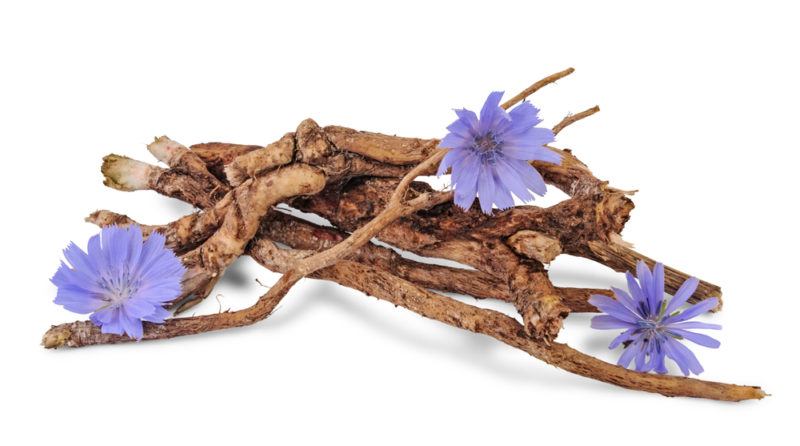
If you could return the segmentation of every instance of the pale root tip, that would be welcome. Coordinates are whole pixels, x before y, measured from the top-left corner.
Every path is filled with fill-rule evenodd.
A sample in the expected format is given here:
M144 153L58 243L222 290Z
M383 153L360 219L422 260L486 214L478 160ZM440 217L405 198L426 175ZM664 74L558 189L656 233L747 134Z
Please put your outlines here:
M716 313L722 310L723 308L722 290L718 290L720 291L708 297L713 297L717 298L717 304L714 308L710 310L712 313Z
M180 156L189 149L165 136L155 137L154 141L147 146L148 151L156 158L160 161L170 165L177 161Z
M103 158L103 162L101 170L104 176L104 185L118 190L125 191L144 190L149 189L149 179L152 172L155 167L148 164L122 156L112 154Z
M70 337L70 330L64 327L58 326L52 326L44 335L41 343L44 348L53 349L64 346Z
M104 227L113 225L126 226L135 223L126 216L105 210L99 210L92 213L84 219L86 222L94 224L100 227Z

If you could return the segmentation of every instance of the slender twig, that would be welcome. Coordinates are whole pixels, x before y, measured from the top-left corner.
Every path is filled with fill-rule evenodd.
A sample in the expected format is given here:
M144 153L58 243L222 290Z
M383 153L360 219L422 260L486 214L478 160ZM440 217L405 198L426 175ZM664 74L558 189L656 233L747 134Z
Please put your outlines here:
M575 68L568 68L564 70L549 76L536 82L515 96L505 102L501 106L502 108L507 109L522 101L543 87L552 83L574 72Z
M554 135L557 135L562 130L566 127L578 121L594 114L600 111L599 106L595 106L583 111L576 114L571 114L565 117L562 121L555 125L552 129Z

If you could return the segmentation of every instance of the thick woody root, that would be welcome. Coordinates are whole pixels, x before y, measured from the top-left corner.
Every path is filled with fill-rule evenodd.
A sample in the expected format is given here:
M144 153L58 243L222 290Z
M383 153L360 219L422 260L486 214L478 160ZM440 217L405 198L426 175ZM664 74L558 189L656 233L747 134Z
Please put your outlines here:
M567 317L570 311L569 307L563 302L560 295L550 281L544 269L537 271L538 267L528 266L534 262L523 262L508 279L510 291L512 289L513 302L518 312L522 317L525 330L528 335L549 342L555 338L562 328L563 319Z
M443 258L461 262L507 282L509 289L514 290L513 302L523 317L527 332L536 338L551 339L556 336L569 309L561 303L559 294L555 293L542 264L551 260L555 251L574 251L576 247L585 246L584 237L594 237L606 231L606 226L615 231L620 229L627 212L622 201L623 210L617 211L611 220L602 218L600 211L609 207L604 194L574 198L547 209L525 206L486 217L477 208L465 213L448 202L429 211L407 217L381 232L378 236L382 241L424 256ZM360 181L351 182L339 189L327 189L318 195L293 202L299 209L323 216L340 228L351 231L357 228L385 206L384 202L373 198L385 196L385 191L393 189L395 182L389 179L365 179ZM416 184L415 194L427 190L426 185ZM505 240L509 236L513 243L509 246ZM542 242L527 240L526 238L539 238Z
M548 183L552 184L574 197L600 196L606 209L597 214L608 221L606 234L599 233L593 243L607 243L615 234L611 228L617 228L617 233L621 230L633 205L625 196L630 193L608 187L607 183L594 177L590 170L568 150L562 150L550 147L562 155L562 163L558 165L543 163L534 163ZM628 270L632 262L620 262L613 258L599 256L585 243L580 246L573 246L573 254L593 259L617 270ZM408 140L385 135L380 135L381 152L392 152L402 150L408 146ZM718 286L702 282L694 296L692 301L711 297L720 297L721 293ZM677 288L688 276L672 268L666 267L668 291L674 292ZM596 106L585 111L569 116L555 127L559 130L581 118L588 116L598 111ZM213 148L202 145L195 146L207 156L209 153L224 152L228 150L225 144L215 143ZM543 258L533 254L531 258L547 263L553 254L544 253ZM362 206L342 203L341 210L357 209ZM349 131L353 139L362 138L363 132ZM648 257L634 253L632 257L647 261ZM354 146L363 147L368 141L357 141ZM364 204L372 205L376 197L370 197ZM429 140L432 145L437 140ZM349 144L339 139L340 143ZM421 140L414 144L422 144ZM565 70L566 75L571 70Z
M104 185L122 191L146 190L151 189L163 194L185 201L195 201L197 206L204 208L212 205L218 201L229 191L229 187L218 179L208 171L204 160L182 145L162 135L148 146L148 150L158 159L168 165L171 169L165 169L122 156L112 154L104 157L101 170L104 175Z
M549 282L540 264L536 266L536 260L521 261L498 240L495 253L481 253L480 259L493 261L495 267L482 270L493 274L504 282L507 289L514 290L511 302L515 305L522 316L528 333L535 337L549 340L554 339L561 327L563 318L569 313L569 307L561 302L560 296ZM207 224L208 219L216 220L225 208L230 200L227 196L223 203L216 206L208 212L187 216L161 229L167 236L169 245L179 251L197 242L216 228L216 224ZM359 203L367 204L372 212L367 216L360 216L361 223L372 219L379 210L385 208L386 202L372 203L368 196L363 196ZM113 215L103 211L98 211L90 216L90 220L101 223L110 221L120 223ZM213 285L212 280L190 287L191 293L195 298L192 302L196 302L206 294L195 292L205 285ZM431 190L420 184L414 184L414 188L409 192L412 197ZM388 180L380 184L387 190L397 187L397 181ZM245 163L234 169L226 169L230 177L232 171L246 171ZM470 264L469 260L450 255L449 258ZM400 238L406 239L414 231L404 231ZM352 231L356 227L346 227L336 220L336 224ZM244 156L259 154L257 149ZM324 153L325 148L311 153ZM457 252L463 251L460 246L453 250ZM506 258L504 262L497 262L498 258ZM208 279L206 274L199 276L204 280ZM205 228L205 231L192 230L196 228ZM190 239L192 243L179 244ZM305 159L315 159L307 155ZM297 133L302 131L303 123ZM399 246L405 250L408 246Z
M759 387L727 384L688 378L639 373L598 360L559 343L549 345L532 339L524 334L524 328L514 319L496 311L478 308L426 290L382 270L356 262L344 260L319 271L335 275L340 283L415 312L423 316L459 328L490 336L564 370L593 379L636 390L658 393L668 396L685 396L730 401L764 398L765 394ZM256 303L257 311L247 311L247 318L242 314L243 310L196 317L171 319L162 325L146 323L144 339L161 339L224 328L246 325L256 316L268 316L278 303L275 299ZM43 342L45 347L52 348L63 346L73 347L131 341L128 337L103 334L91 322L75 322L54 327L46 334ZM297 260L298 255L307 256L306 252L284 253L271 242L260 238L253 253L276 270L284 271Z
M478 270L471 270L417 262L403 257L393 250L370 243L355 252L348 259L382 270L413 283L421 287L466 295L481 299L496 299L513 303L513 294L509 288L508 282ZM297 250L316 251L327 249L346 238L346 233L333 228L320 226L287 214L276 212L266 219L247 252L257 261L263 265L269 267L264 257L253 254L254 247L258 246L262 238L282 243ZM593 294L611 295L609 290L580 288L564 288L556 287L555 292L561 297L561 301L573 312L594 312L598 310L586 301ZM340 283L335 276L327 275L326 279Z
M266 146L242 155L234 159L231 163L224 167L224 172L228 182L233 186L238 186L246 180L273 169L291 162L293 158L295 150L295 140L294 133L288 133L275 142Z
M190 150L203 160L206 165L208 171L223 182L227 182L224 170L227 165L240 156L262 148L262 146L256 145L247 145L212 142L208 143L203 143L190 146Z
M317 168L300 163L296 163L254 179L250 179L228 193L211 208L182 218L168 225L160 226L142 226L147 235L155 229L165 235L167 246L182 254L181 258L187 270L183 280L182 293L172 302L176 311L182 311L194 305L207 296L225 270L244 250L257 231L261 221L274 205L293 197L318 193L325 186L325 175ZM132 223L127 217L106 211L98 211L88 216L86 220L104 227L111 224L124 225Z
M155 230L165 236L165 245L177 254L182 255L199 246L217 230L232 200L232 195L228 194L213 206L202 212L192 213L170 223L162 225L152 225L140 224L143 233L146 237ZM105 210L98 210L86 217L85 221L101 226L118 225L122 226L131 224L132 220L125 215Z
M167 237L167 246L182 254L181 258L187 270L183 280L182 292L173 302L172 306L179 312L194 305L207 296L227 267L239 256L243 254L248 242L254 237L263 218L275 204L295 196L319 193L325 185L325 176L319 169L301 163L297 163L245 182L231 191L211 208L183 218L169 225L159 227L143 226L146 235L156 229ZM101 226L130 224L134 222L125 216L105 211L97 211L89 216L86 220Z
M231 182L238 186L246 180L255 178L292 161L316 166L325 174L327 184L363 175L398 178L406 174L413 166L379 163L350 152L341 151L331 144L325 131L309 118L298 125L297 132L286 134L278 141L265 147L210 143L197 145L191 150L165 137L159 138L147 148L159 159L173 168L166 169L113 154L106 156L101 170L104 175L104 184L115 189L126 191L149 189L181 200L208 211L193 213L165 225L143 225L145 235L156 230L166 236L168 247L182 253L194 248L210 237L219 226L231 200L226 194L231 188L209 172L213 170L221 177L232 176ZM102 211L88 216L87 221L99 224L113 223L114 214ZM403 142L406 153L401 153L396 157L401 160L424 153L412 143ZM347 141L352 131L335 127L331 134Z
M452 199L452 193L425 193L408 200L404 199L412 180L421 173L440 161L447 151L438 151L409 172L400 182L390 198L388 207L370 222L352 233L349 237L330 248L293 263L276 284L251 307L233 312L221 313L217 315L169 319L162 325L145 324L143 339L160 339L252 324L267 317L295 283L305 276L330 266L367 244L377 233L397 219ZM227 258L226 247L231 253L245 246L238 246L238 239L231 240L232 249L225 246L226 238L242 236L231 232L243 225L248 236L245 243L255 235L259 222L267 210L263 205L269 201L248 188L259 181L248 180L245 184L235 189L232 194L244 190L232 203L228 214L219 231L201 247L198 259L208 258L209 263L215 264ZM53 327L43 337L43 345L48 348L56 348L63 345L74 346L88 345L94 343L117 343L122 336L115 337L102 334L97 327L91 328L84 323L77 322ZM324 184L324 176L319 173L319 186L320 190ZM189 269L188 280L196 280ZM249 205L252 209L240 208L236 205ZM251 216L256 216L258 220L252 221ZM212 252L202 252L208 248ZM190 286L198 286L193 281Z
M583 237L567 237L574 239L566 252L587 257L586 238L612 234L621 231L632 205L623 192L605 186L604 182L595 179L587 169L568 152L561 152L565 159L561 166L548 165L543 169L547 177L547 169L556 170L555 182L560 182L560 187L576 194L580 203L593 202L595 206L594 219L598 224L584 225L582 221L592 219L583 217L584 210L572 205L573 218L561 220L566 228L584 228ZM538 231L535 222L530 220L530 213L538 208L520 208L501 225L494 221L491 231L502 232L501 236L509 235L509 245L520 257L547 263L562 250L561 241ZM379 187L364 193L342 192L323 209L303 209L312 212L316 212L344 228L350 230L373 216L379 210L383 200L374 199L384 197L396 184L389 180L381 192ZM520 291L515 303L525 319L529 332L536 336L554 336L560 326L560 320L566 313L565 306L561 306L553 295L539 291L533 292L517 287ZM488 257L483 249L463 249L476 246L476 242L460 242L451 240L440 244L437 249L440 253L427 251L425 255L449 258L470 264L470 258L483 263ZM305 135L304 140L312 141L312 150L306 150L306 159L318 160L333 149L325 143L330 139L310 121L304 121L296 133ZM348 217L352 220L361 220L355 225L346 225L339 219L332 218L331 211L340 214L355 214ZM342 134L349 134L349 139L357 141L355 145L366 144L358 139L364 137L364 132L344 131L337 127ZM387 147L397 138L383 135L380 139L382 145ZM506 278L518 276L517 269L509 264ZM519 223L527 220L537 231L520 228ZM468 228L460 222L450 222L449 227ZM468 219L468 223L477 221L473 217L483 215L475 212ZM458 251L455 258L447 255L447 251ZM402 231L402 238L408 238L410 231ZM408 145L407 140L400 140L399 147ZM195 221L195 216L187 216L184 220ZM376 139L376 134L367 134L369 139ZM381 233L381 238L390 243L394 240L386 240ZM206 225L210 229L214 229L214 225ZM405 249L413 249L407 246L399 246ZM411 239L414 246L418 240ZM329 191L325 191L328 196L333 194Z
M237 258L243 254L248 242L255 236L261 221L274 205L291 197L318 193L325 186L325 176L316 168L302 164L294 164L260 177L248 180L231 192L231 201L226 210L219 228L203 244L182 256L182 260L187 269L184 279L182 293L175 302L176 310L180 311L197 303L208 295L225 269Z
M147 235L156 229L165 236L167 246L181 253L191 250L203 243L219 226L233 197L228 186L208 171L205 161L184 146L162 135L148 146L148 150L159 160L171 167L167 170L128 158L115 155L105 156L101 170L105 177L104 184L115 189L126 191L151 189L165 195L180 199L203 209L210 208L207 212L200 212L188 215L167 225L157 226L142 226L143 232ZM97 211L86 219L91 222L106 225L115 223L114 216Z
M276 142L237 157L224 167L225 178L233 186L237 186L249 178L254 178L280 166L288 164L293 161L301 162L318 167L327 175L329 182L365 175L381 177L403 177L414 165L398 164L409 158L414 159L423 155L430 155L436 146L430 144L419 149L413 144L404 142L405 147L391 157L385 157L389 163L361 156L356 150L341 150L334 141L345 142L355 141L354 147L377 142L380 135L361 132L355 137L351 137L352 130L339 127L321 128L314 120L306 119L299 124L295 132L286 134Z
M575 228L583 228L583 234L566 236L567 253L587 256L586 240L590 237L601 237L605 234L614 234L621 231L632 205L623 192L610 188L592 176L588 170L568 152L561 152L565 159L561 166L546 165L544 172L555 169L554 182L560 182L560 187L577 195L572 206L563 205L558 208L568 208L574 215L565 219L565 214L556 219L539 219L547 221L560 221L566 229L561 233L566 233ZM561 241L541 232L536 223L529 218L538 208L523 207L515 210L517 214L510 214L501 225L495 221L485 237L509 236L509 245L519 257L547 263L562 250ZM337 194L324 209L303 209L312 212L316 212L329 219L339 226L351 230L362 222L370 219L382 207L381 199L396 185L388 179L382 192L378 187L363 193L350 191ZM538 289L528 290L518 286L517 297L514 301L526 321L529 332L535 336L554 337L561 325L560 321L567 312L565 306L559 305L558 296ZM492 257L486 255L485 249L463 249L480 244L470 241L451 240L439 244L437 252L427 252L426 255L439 256L469 263L471 258L481 263ZM298 134L306 135L302 141L310 141L311 150L305 150L305 159L312 161L321 159L333 149L325 142L331 140L311 121L304 121L298 129ZM351 135L343 139L356 146L363 144L364 132L346 131L336 127L343 134ZM518 267L506 262L507 270L494 269L508 280L512 277L519 277ZM374 134L366 134L369 141L377 139L387 148L397 138L383 135L379 138ZM466 219L468 223L487 220L479 212L474 212ZM402 238L408 239L416 225L411 224L410 230L403 231ZM360 221L353 225L343 224L341 217ZM452 221L448 227L469 228L462 223ZM526 223L538 230L521 229L520 223ZM403 147L408 146L408 141L402 138L396 146ZM593 212L585 212L580 206L594 206ZM455 258L446 256L448 251L458 251ZM355 215L342 215L337 219L332 218L331 213ZM187 216L185 220L194 221L194 216ZM418 240L413 240L410 244L419 245ZM247 156L260 152L254 149ZM588 219L591 225L583 224ZM332 195L331 191L326 191L326 195ZM410 246L400 247L413 250ZM588 115L584 112L578 115Z
M263 149L253 150L234 159L224 172L233 185L291 161L293 155L298 160L328 168L325 172L330 176L334 174L326 164L331 160L334 152L343 152L367 155L381 163L402 164L417 161L427 156L438 144L438 140L423 140L412 138L401 138L366 132L359 132L341 127L329 127L322 129L309 119L298 126L296 134L287 134L277 142ZM530 281L519 281L524 274L519 271L528 269L520 266L507 274L507 281L514 277L517 285L513 301L524 318L529 334L547 339L555 338L561 326L561 321L568 313L568 308L560 302L560 296L552 291L552 286L547 279L529 282L536 283L548 282L546 286L528 287L520 286ZM524 92L525 96L569 73L573 70L566 70L538 82ZM577 116L560 123L556 132L581 117ZM585 117L595 112L597 108L578 114ZM513 99L502 106L507 108L520 99ZM397 173L390 173L385 176L393 176Z
M197 206L203 208L208 207L219 201L230 188L215 179L219 185L215 185L204 178L199 178L174 169L165 169L122 156L111 154L103 158L103 164L101 170L104 176L104 185L121 191L150 190L184 201L195 201Z
M384 270L396 276L409 281L421 287L471 296L478 299L494 299L513 303L513 297L508 282L481 271L418 262L406 258L391 249L369 243L353 253L348 259ZM260 229L245 252L268 269L272 263L262 257L253 256L253 247L258 245L262 238L282 243L297 250L308 251L319 251L328 249L346 238L348 234L333 228L320 226L299 218L277 211L271 211L263 221ZM597 312L596 308L587 302L590 296L596 294L612 295L609 290L588 288L555 287L555 291L571 312ZM99 211L92 215L99 214L105 216L104 220L88 219L102 227L111 224L126 226L138 223L126 216L107 211ZM325 269L309 276L341 283L334 274Z
M466 213L443 205L430 212L408 217L389 228L379 235L382 240L419 254L461 261L482 270L490 269L486 248L475 242L459 241L453 237L460 233L482 238L501 237L518 256L547 263L561 252L592 259L619 271L634 270L637 259L652 262L648 257L631 250L618 242L618 234L624 226L633 207L625 192L606 187L602 193L584 193L546 209L522 205L486 218L477 208ZM317 213L345 230L351 230L369 219L384 204L382 199L393 186L392 179L363 179L327 188L319 195L294 202L295 206L306 212ZM667 290L673 294L689 276L667 266L666 271ZM720 296L721 291L718 286L702 281L691 301ZM425 186L418 183L417 188L424 190ZM565 188L574 183L564 182Z
M228 192L228 187L207 170L205 162L194 153L181 144L174 141L165 136L161 136L156 138L153 143L149 144L147 148L157 159L170 166L171 170L181 173L192 179L198 184L205 184L208 190L209 202L212 203L218 200Z

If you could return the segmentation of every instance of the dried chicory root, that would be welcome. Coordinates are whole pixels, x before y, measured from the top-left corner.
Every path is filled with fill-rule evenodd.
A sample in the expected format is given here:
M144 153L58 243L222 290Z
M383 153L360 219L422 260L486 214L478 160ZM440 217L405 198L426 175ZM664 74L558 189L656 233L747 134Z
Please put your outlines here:
M416 177L433 174L448 152L439 148L440 140L397 137L333 126L321 127L309 118L275 142L264 147L222 143L199 144L188 148L163 136L147 147L168 169L116 155L105 156L102 170L107 186L124 191L153 190L196 206L199 211L163 225L140 225L145 237L156 231L164 237L166 246L179 255L186 270L179 295L168 304L178 313L204 299L233 260L244 253L271 270L284 274L251 308L208 315L170 318L162 323L144 323L141 340L163 339L247 325L266 319L295 283L305 276L337 282L440 322L492 337L572 373L629 388L673 396L686 396L733 401L762 398L765 394L760 388L638 372L600 361L554 341L569 312L598 311L589 301L590 295L613 295L609 290L554 287L545 266L561 253L584 257L623 272L634 269L638 261L655 262L631 249L619 236L634 206L628 192L616 189L596 177L570 150L545 146L560 162L532 162L545 181L571 197L551 207L519 206L487 215L476 205L464 210L454 203L454 191L437 192ZM53 326L43 337L46 348L75 347L131 341L129 336L103 332L89 320ZM523 323L501 313L460 302L432 290L503 300L515 306ZM457 261L473 269L454 268L417 262L371 242L372 238L419 255ZM101 227L138 225L126 216L102 209L86 218ZM539 81L501 106L506 110L543 87L573 72L570 68ZM279 202L325 218L335 227L322 227L274 208ZM689 276L673 268L664 267L665 291L675 294ZM700 281L689 302L721 297L720 287ZM553 133L600 110L594 107L565 119L551 129Z

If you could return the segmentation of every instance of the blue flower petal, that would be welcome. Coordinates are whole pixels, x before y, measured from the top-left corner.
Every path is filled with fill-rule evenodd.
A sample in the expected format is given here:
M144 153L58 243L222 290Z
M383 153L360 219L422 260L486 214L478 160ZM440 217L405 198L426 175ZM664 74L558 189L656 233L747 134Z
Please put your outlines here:
M463 121L471 130L470 135L474 137L478 135L479 121L477 115L473 111L466 109L457 109L453 111L455 112L459 120Z
M546 128L531 127L523 132L513 136L506 133L502 135L503 146L502 151L508 155L508 151L513 148L517 150L527 150L539 148L543 148L543 146L552 142L554 138L551 130ZM519 159L535 159L533 158L518 158Z
M499 157L496 162L495 169L505 188L511 192L524 202L532 200L535 197L530 193L528 188L520 177L517 172L504 157Z
M459 149L464 147L469 143L466 139L459 135L452 133L448 133L445 137L441 139L438 147L443 148L455 149Z
M541 122L541 120L538 116L539 110L528 101L523 101L509 112L512 122L511 126L506 133L513 135L524 131L531 127L535 126Z
M633 327L629 328L613 339L608 348L613 349L625 342L633 340L637 328ZM591 328L597 328L593 324ZM614 327L617 328L624 328L622 327ZM595 316L596 318L601 316Z
M492 172L483 165L478 176L478 194L481 210L486 214L492 214L492 205L495 200L495 184Z
M98 325L107 324L111 324L118 320L118 308L109 306L98 310L91 315L90 319Z
M642 318L642 316L639 312L637 303L628 293L621 289L614 287L610 287L617 301L631 312L631 313L639 318Z
M676 323L668 324L668 327L672 328L673 327L683 329L710 329L719 330L723 327L718 324L714 324L697 321L688 321L684 322L680 322Z
M634 359L635 369L640 372L647 372L651 370L652 366L650 361L647 361L650 343L648 342L641 343L639 348Z
M709 336L704 334L696 333L690 331L672 327L668 331L673 334L684 338L695 343L706 347L713 348L718 348L721 342Z
M120 321L119 312L120 314L119 308L109 308L94 313L90 316L90 320L101 327L101 333L122 335L124 333L124 329Z
M653 294L651 297L652 308L659 312L664 298L665 293L664 288L664 267L662 263L659 262L655 264L653 271Z
M546 192L546 185L542 177L537 170L528 163L524 161L512 159L507 159L507 164L517 172L518 177L525 185L528 189L541 196L543 196Z
M622 321L635 325L640 319L637 315L633 313L620 302L605 295L591 295L588 302L602 311Z
M668 315L681 307L693 294L696 290L700 280L696 278L692 277L688 279L681 285L667 305L665 312Z
M455 149L450 149L444 157L440 163L437 172L437 176L444 175L456 162L460 160L468 154L465 150Z
M703 369L693 352L678 341L673 338L667 338L664 343L664 347L667 354L679 367L684 375L687 376L691 373L698 374L702 373Z
M477 191L477 184L480 168L480 158L469 153L453 166L453 183L455 188L454 199L455 204L465 210L469 209L474 201Z
M96 271L98 275L101 271L105 271L106 267L105 257L102 252L101 241L101 234L97 234L89 238L87 246L87 253L89 261L92 265L92 271Z
M162 323L171 316L170 312L162 307L156 306L154 309L153 313L147 316L143 317L142 316L142 320L154 323Z
M127 252L128 254L125 263L129 266L138 264L143 246L143 235L141 229L137 224L126 228L127 242Z
M651 296L653 292L653 278L650 270L643 261L637 261L637 278L640 284L640 286L645 298L644 302L645 304L646 314L649 316L654 316L657 311L652 305L652 301Z
M710 311L718 305L718 301L717 298L709 298L691 306L682 312L676 315L667 317L663 322L665 324L673 324L677 322L682 322L695 317L703 313Z
M128 316L140 319L144 317L148 316L154 313L156 305L153 304L144 299L130 299L123 303L122 306Z
M501 113L506 113L499 106L500 101L504 93L500 91L496 91L489 94L480 112L479 124L478 129L478 133L482 135L493 128L493 124L497 123L498 117Z
M490 169L494 184L494 201L500 210L508 209L514 206L514 200L508 188L506 187L499 174L495 166Z
M591 327L597 329L617 329L622 328L635 330L636 325L606 314L594 316L591 320ZM609 348L614 348L610 346ZM611 343L614 345L614 342Z
M665 362L666 357L666 353L664 349L664 345L665 339L660 337L657 341L653 343L654 348L651 353L653 358L654 364L653 370L657 373L664 374L668 372Z
M88 275L97 275L99 272L94 263L90 261L88 254L87 254L72 241L63 252L66 259L73 268L78 271L82 271Z
M618 360L617 365L627 368L628 366L640 350L641 346L641 342L634 341L626 347Z
M107 323L101 325L101 333L108 334L122 335L126 332L118 319L111 322Z
M128 314L124 306L120 308L119 318L120 324L123 329L128 336L135 339L140 340L143 335L143 328L141 319L135 317Z
M101 231L101 241L109 269L115 273L121 273L121 268L128 256L128 247L126 234L126 230L117 226L112 226Z
M472 125L469 121L459 118L447 126L447 130L452 134L461 138L464 142L468 142L473 140L477 136L476 131L472 126ZM450 147L449 145L444 147Z

